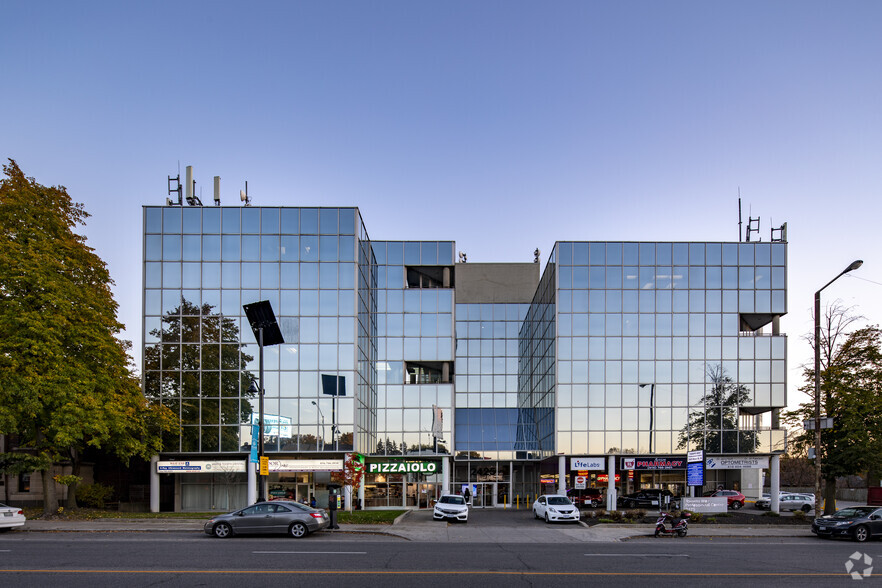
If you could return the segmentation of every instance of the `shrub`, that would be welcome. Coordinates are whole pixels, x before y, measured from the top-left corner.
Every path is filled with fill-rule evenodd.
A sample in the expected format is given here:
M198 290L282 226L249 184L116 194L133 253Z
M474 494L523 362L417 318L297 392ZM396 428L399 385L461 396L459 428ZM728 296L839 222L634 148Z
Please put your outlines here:
M642 509L632 509L632 510L625 512L624 516L626 519L634 521L642 519L646 515L646 511Z
M613 521L614 521L618 522L623 520L624 516L623 512L621 510L617 510L615 511L611 511L607 513L607 516Z
M112 487L99 483L84 484L77 487L77 503L86 506L98 508L104 508L106 502L113 496L114 490Z
M763 516L768 517L779 517L780 515L779 513L771 511L770 511L763 513L762 517Z
M806 513L802 510L795 510L793 514L794 519L802 521L806 520Z
M691 513L689 520L693 523L701 523L704 519L705 518L703 514L702 513L694 512L696 513Z

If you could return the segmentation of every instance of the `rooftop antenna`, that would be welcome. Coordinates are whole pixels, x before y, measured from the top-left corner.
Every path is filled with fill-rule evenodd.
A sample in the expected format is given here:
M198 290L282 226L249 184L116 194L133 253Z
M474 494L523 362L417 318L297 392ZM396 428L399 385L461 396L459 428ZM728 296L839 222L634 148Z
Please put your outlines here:
M533 262L535 263L539 263L541 253L538 247L534 251L534 258Z
M741 242L742 222L742 210L740 192L740 187L738 187L738 241Z
M186 194L185 199L189 206L201 206L202 204L198 196L195 195L195 187L196 183L193 179L193 170L192 166L186 166L185 170L186 188Z
M771 242L787 242L787 236L786 232L787 228L787 223L785 222L778 228L771 228Z
M177 201L167 197L166 202L167 206L182 206L182 186L180 180L180 171L175 178L168 176L168 194L171 195L175 193L177 194ZM176 182L176 186L174 188L172 182Z
M214 200L215 206L220 206L220 176L214 176Z
M248 184L246 180L245 183L245 189L244 191L240 190L240 198L243 203L244 201L244 206L250 206L251 201L248 195Z

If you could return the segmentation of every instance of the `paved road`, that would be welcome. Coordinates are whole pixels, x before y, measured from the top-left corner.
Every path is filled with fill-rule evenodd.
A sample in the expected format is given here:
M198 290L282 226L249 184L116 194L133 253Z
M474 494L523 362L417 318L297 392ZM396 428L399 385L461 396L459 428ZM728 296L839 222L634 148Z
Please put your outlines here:
M191 532L172 531L164 533L10 533L0 536L0 585L21 587L70 586L123 586L131 588L154 586L219 586L320 585L429 587L438 586L584 586L588 583L628 587L648 582L662 586L743 586L747 585L806 586L853 585L844 565L857 550L882 563L882 543L861 544L805 538L771 537L748 539L699 537L655 539L649 538L607 543L415 542L387 536L322 533L299 540L282 537L240 537L222 540ZM861 558L860 571L866 567Z

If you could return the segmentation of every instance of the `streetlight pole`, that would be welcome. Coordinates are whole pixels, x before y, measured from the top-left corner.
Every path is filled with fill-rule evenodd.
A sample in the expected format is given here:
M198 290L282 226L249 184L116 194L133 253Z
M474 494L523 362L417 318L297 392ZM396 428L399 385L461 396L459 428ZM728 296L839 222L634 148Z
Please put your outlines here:
M324 451L325 418L321 409L320 405L315 401L310 402L317 407L319 415L321 419L321 451Z
M821 495L822 470L821 457L821 420L820 401L821 397L820 388L820 340L821 330L820 315L821 311L820 296L821 292L844 274L859 268L862 264L863 260L856 260L816 292L814 296L814 373L815 427L815 517L821 516L821 506L822 502Z
M653 454L654 438L654 409L655 411L654 403L654 399L655 383L650 384L639 384L640 389L650 385L650 427L649 448L649 452Z

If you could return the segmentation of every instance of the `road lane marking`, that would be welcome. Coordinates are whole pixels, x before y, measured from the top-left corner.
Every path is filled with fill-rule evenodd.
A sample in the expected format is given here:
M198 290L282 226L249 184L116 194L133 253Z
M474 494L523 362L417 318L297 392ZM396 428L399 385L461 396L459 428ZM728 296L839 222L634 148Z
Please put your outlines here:
M402 576L406 575L421 576L445 575L454 576L570 576L593 577L613 576L620 577L636 576L643 577L652 576L681 577L685 576L708 577L849 577L848 573L840 572L825 573L817 572L686 572L682 571L670 572L538 572L516 571L451 571L447 570L423 571L355 570L350 571L334 570L192 570L179 569L175 570L75 569L68 570L58 569L0 569L0 575L12 573L71 574L138 574L155 575L159 574L218 575L230 574L245 575L341 575Z
M332 554L336 555L351 554L359 554L363 555L367 553L362 551L358 552L350 552L328 551L252 551L253 554L323 554Z
M687 558L691 556L684 554L672 554L660 553L652 554L616 553L587 553L583 556L594 557L683 557Z

